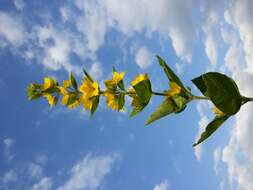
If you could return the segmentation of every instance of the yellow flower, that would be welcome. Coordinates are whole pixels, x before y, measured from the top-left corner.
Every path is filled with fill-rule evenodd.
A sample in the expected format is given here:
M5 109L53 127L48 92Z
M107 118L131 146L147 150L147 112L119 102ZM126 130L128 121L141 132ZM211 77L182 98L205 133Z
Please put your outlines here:
M55 103L55 98L50 94L44 94L43 96L46 98L50 106L53 106Z
M56 81L53 79L49 77L45 77L44 79L43 90L46 90L52 87L56 84Z
M125 77L125 72L117 73L119 72L113 72L113 82L114 80L117 85L122 79L123 81L124 75Z
M85 109L87 110L91 110L92 106L92 102L93 103L89 98L89 97L83 95L81 98L81 102L82 102Z
M63 104L61 105L66 105L68 103L70 96L69 94L65 94L62 99L61 103Z
M118 96L114 94L109 92L110 91L106 91L104 94L105 98L106 96L106 100L108 107L109 107L113 110L118 110L119 106L118 101Z
M91 99L92 97L100 95L99 94L99 90L98 83L92 81L87 78L86 77L83 83L79 88L79 91L82 92L82 96L81 96L80 100L86 110L91 110L92 106L92 102L93 103Z
M60 91L60 93L64 95L68 93L67 88L69 88L71 84L69 80L63 80L63 86L60 86L58 87Z
M96 82L94 82L86 78L85 79L83 83L79 88L79 91L83 93L85 96L89 97L89 98L94 96L99 95L99 90L98 83Z
M72 83L68 80L63 80L63 87L65 88L69 88L71 84Z
M113 72L113 76L112 79L106 80L105 79L105 84L107 87L111 87L115 86L121 81L122 81L125 75L125 72L117 73L119 72Z
M132 86L134 86L141 82L141 81L148 80L148 75L146 74L139 74L131 83Z
M181 92L181 88L178 84L174 82L170 82L170 90L167 92L168 96L172 96L180 93Z
M214 106L212 110L215 114L219 116L224 115L224 113L215 106Z
M64 95L68 93L67 89L63 87L59 86L58 89L59 87L60 93Z

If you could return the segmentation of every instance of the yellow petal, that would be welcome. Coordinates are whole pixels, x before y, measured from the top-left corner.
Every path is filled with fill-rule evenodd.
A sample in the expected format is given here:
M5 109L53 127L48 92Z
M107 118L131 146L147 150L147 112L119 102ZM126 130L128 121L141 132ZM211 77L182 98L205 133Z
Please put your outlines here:
M61 100L62 105L66 105L68 103L70 95L69 97L69 94L67 94L63 96L62 101Z
M111 108L113 110L117 110L118 108L118 100L116 95L111 93L108 91L107 90L104 94L104 96L107 98L106 103L107 101L107 106Z
M122 80L123 80L125 73L126 72L117 73L119 72L113 72L113 81L117 84Z
M43 90L44 90L48 89L54 85L54 81L49 77L45 77L44 79Z
M99 95L99 91L98 82L93 82L92 85L93 89L92 90L92 96L96 96Z
M68 80L63 80L63 87L65 88L69 88L71 84L72 83Z
M55 98L50 94L44 94L43 96L47 99L48 103L50 106L54 105L55 101Z
M170 90L168 91L168 95L171 96L178 94L181 92L181 88L178 84L174 82L170 82Z
M148 78L147 74L139 74L131 83L132 86L134 86L144 80L147 80Z
M114 80L112 79L108 79L110 80L105 80L104 83L105 84L107 88L112 88L116 87L116 84Z
M58 88L59 88L61 94L63 94L63 95L68 93L67 89L63 87L59 86Z
M91 97L99 95L99 91L98 82L94 82L89 80L89 79L86 78L83 83L79 88L79 91L83 93L86 96L90 98Z

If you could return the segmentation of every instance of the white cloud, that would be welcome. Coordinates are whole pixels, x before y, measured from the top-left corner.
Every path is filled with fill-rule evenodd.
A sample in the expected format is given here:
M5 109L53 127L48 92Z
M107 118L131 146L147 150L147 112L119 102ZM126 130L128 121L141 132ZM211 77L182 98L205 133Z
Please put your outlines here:
M64 31L59 31L61 30L55 28L52 24L47 24L49 25L42 26L38 26L38 25L33 27L33 32L36 37L37 42L38 41L36 45L36 49L40 48L40 55L41 53L42 55L41 50L43 50L44 55L39 57L39 60L42 60L43 65L47 68L53 70L58 70L62 68L69 72L73 72L77 74L81 74L80 68L76 65L70 63L70 57L71 53L74 53L79 54L80 52L75 50L77 50L76 44L77 45L81 45L77 43L76 43L73 37L70 32ZM81 49L82 49L82 46L77 46ZM35 53L38 55L38 52ZM78 37L75 38L78 39Z
M63 22L65 22L69 20L71 15L71 11L68 7L64 6L60 8L60 12Z
M246 68L249 72L253 73L253 69L252 65L253 59L253 20L252 13L253 5L251 0L240 1L232 0L231 0L229 6L228 10L225 13L225 15L226 21L233 25L238 31L240 36L240 39L243 45L243 47L245 54L245 58L247 66L247 68Z
M23 10L25 6L25 4L23 0L14 0L14 4L17 10Z
M30 176L34 179L40 179L43 175L43 169L40 165L32 163L30 163L28 167L28 172Z
M219 146L218 148L216 148L213 154L214 164L214 170L216 175L220 174L219 173L218 169L218 165L221 159L222 154L221 149Z
M228 9L225 13L225 17L227 24L230 24L231 29L222 28L222 35L224 42L228 44L229 46L225 56L225 66L232 74L239 87L242 94L247 96L252 96L253 92L252 86L253 80L253 76L246 71L252 72L252 61L253 55L252 51L253 39L253 29L252 14L251 10L253 5L250 0L240 1L231 0ZM252 148L253 144L253 129L252 131L253 120L252 116L253 110L252 104L247 104L242 106L241 111L235 115L235 123L231 131L231 132L228 144L221 150L220 163L225 163L226 167L227 165L228 180L230 187L240 190L249 189L253 189L253 152Z
M144 46L140 47L137 51L135 56L135 60L137 64L140 68L145 69L149 67L151 65L153 56L151 52Z
M15 142L13 139L9 138L5 138L3 141L4 145L4 154L7 160L12 160L14 157L11 152L11 149L13 145Z
M161 183L156 185L153 190L169 190L169 183L166 181L162 181Z
M183 73L184 67L184 65L179 63L175 63L175 67L177 72L179 75Z
M53 184L53 183L52 179L48 177L45 177L43 178L37 183L32 186L31 190L47 190L51 189L51 188Z
M11 170L6 173L4 175L1 181L3 182L1 183L7 184L8 183L17 181L18 178L16 172L13 170Z
M98 62L94 62L91 66L89 70L89 74L93 77L95 78L93 79L97 79L96 80L102 77L103 73L102 67L100 63Z
M206 110L209 108L207 103L202 101L197 104L197 110L200 116L200 119L198 123L199 127L198 133L196 137L196 141L197 141L207 125L209 120L208 119L206 115ZM204 145L200 144L194 148L195 158L196 156L197 160L201 160L201 159L203 152L203 146Z
M2 38L14 46L18 46L20 44L24 42L25 38L25 34L24 30L23 25L19 17L13 15L0 11L0 44L3 43L1 39Z
M116 154L110 154L112 155L98 156L93 156L89 155L85 157L74 165L70 173L71 175L69 180L64 184L60 187L59 186L58 190L95 190L99 188L103 182L106 176L107 175L111 172L112 168L115 163L119 158L120 157Z
M216 1L218 0L212 0L214 1L205 2L201 2L204 4L202 8L204 9L202 11L205 19L203 24L202 29L205 35L204 45L205 47L205 52L212 66L215 66L217 62L218 58L219 41L220 29L219 31L220 24L220 19L219 6L222 7L222 2Z
M35 158L35 161L39 164L43 165L46 164L47 160L48 162L48 157L44 154L37 154Z
M83 11L83 15L77 19L76 23L78 28L83 34L86 39L88 48L92 51L95 51L104 44L105 36L111 27L129 36L136 32L142 32L151 33L156 31L165 36L170 36L172 43L177 55L187 62L191 61L191 53L195 36L195 31L193 23L192 14L194 2L193 1L177 0L178 1L170 0L159 0L154 3L148 0L131 0L122 2L117 0L104 0L92 1L76 0L75 3L78 8Z

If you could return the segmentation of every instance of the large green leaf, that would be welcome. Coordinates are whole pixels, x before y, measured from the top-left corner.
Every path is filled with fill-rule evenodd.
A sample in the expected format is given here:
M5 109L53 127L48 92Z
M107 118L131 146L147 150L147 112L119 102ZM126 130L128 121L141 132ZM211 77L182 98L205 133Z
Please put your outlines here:
M148 104L152 95L152 93L151 84L149 80L144 80L135 85L133 87L137 95L140 99L143 104Z
M163 68L166 75L171 82L174 82L178 84L176 85L179 85L184 92L188 92L188 91L184 86L180 79L179 78L167 64L160 56L157 56L158 62L162 68Z
M209 137L229 118L229 116L225 115L221 116L216 116L213 121L210 122L203 133L201 134L200 139L192 146L195 146L201 143L207 139Z
M130 117L133 117L139 113L144 109L145 105L142 105L134 107L130 115Z
M210 99L219 110L228 115L232 115L238 112L240 108L242 102L242 98L236 84L232 79L225 75L217 72L208 72L192 80L192 81L205 96L210 98Z
M178 95L176 95L172 97L167 97L158 107L155 112L153 112L146 122L145 124L147 125L155 121L172 113L178 113L184 110L186 106L188 100Z

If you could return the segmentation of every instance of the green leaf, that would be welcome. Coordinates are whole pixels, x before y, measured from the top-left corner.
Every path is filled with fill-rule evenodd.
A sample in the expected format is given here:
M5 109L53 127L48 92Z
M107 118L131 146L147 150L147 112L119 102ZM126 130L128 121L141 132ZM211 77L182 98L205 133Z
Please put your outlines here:
M57 104L59 100L59 95L58 95L54 97L54 105L58 105Z
M70 95L70 96L66 105L68 106L76 102L78 99L76 95Z
M222 116L216 116L213 121L210 122L203 133L201 134L200 139L192 146L196 146L204 141L208 138L223 124L229 117L229 116L224 115Z
M71 72L70 77L70 81L72 86L77 90L78 88L78 86L75 78Z
M118 102L118 110L120 110L124 107L125 101L125 94L124 93L120 93L119 95Z
M60 91L58 87L53 87L55 86L52 87L42 91L44 92L42 93L50 93L48 94L58 93Z
M84 68L83 67L83 71L85 75L90 81L94 82L94 80L92 78Z
M172 82L174 82L178 84L184 92L187 92L187 90L184 86L180 79L179 78L167 64L161 57L157 55L158 62L162 68L163 68L166 75L168 79Z
M97 96L92 97L92 102L91 115L92 116L95 112L96 111L99 104L99 95Z
M192 81L204 95L210 99L219 110L228 115L232 115L238 112L241 106L242 100L240 93L236 84L231 78L223 74L216 72L208 72L192 80Z
M153 112L146 122L145 125L149 125L151 123L155 121L172 113L178 113L182 111L186 108L187 101L188 100L178 95L176 95L172 97L167 97L158 107L155 112Z
M134 107L130 115L130 117L134 117L135 116L139 113L144 109L145 105L141 105L141 106Z
M150 80L144 80L135 85L133 87L138 97L140 98L141 102L142 103L146 105L147 104L148 104L152 95L152 92Z
M174 112L175 110L174 111L175 106L173 100L170 98L166 98L162 103L161 105L160 103L160 107L159 105L155 112L153 112L146 122L145 125L148 125L153 122L169 114Z
M40 98L42 96L41 87L40 85L33 83L31 84L27 87L27 95L29 100L34 100Z
M179 95L174 95L173 97L169 97L165 99L162 103L156 110L149 118L146 123L146 125L147 125L159 119L172 113L179 113L183 111L186 107L186 105L188 101L187 99Z
M117 84L120 89L124 91L125 91L125 88L123 80L122 80Z

